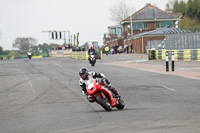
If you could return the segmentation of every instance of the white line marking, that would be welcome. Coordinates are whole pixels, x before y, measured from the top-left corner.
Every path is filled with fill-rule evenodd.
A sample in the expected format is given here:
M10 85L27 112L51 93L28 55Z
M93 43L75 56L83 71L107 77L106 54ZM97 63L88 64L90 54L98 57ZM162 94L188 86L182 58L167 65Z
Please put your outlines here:
M143 59L145 60L136 60L124 61L126 63L139 62L144 62L149 60L147 59Z
M33 87L33 86L30 80L28 82L31 88Z
M56 64L56 66L63 67L62 65Z
M170 88L163 85L159 85L162 87L169 90L174 91L176 90L171 88Z
M24 75L25 79L27 80L30 87L33 93L35 93L35 89L33 88L33 84L32 83L26 75Z

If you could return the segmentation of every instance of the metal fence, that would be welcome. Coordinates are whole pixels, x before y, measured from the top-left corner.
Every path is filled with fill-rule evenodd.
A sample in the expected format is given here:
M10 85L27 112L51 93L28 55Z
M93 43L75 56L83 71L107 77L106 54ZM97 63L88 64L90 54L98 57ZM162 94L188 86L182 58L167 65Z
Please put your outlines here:
M198 32L196 33L187 33L171 34L166 34L165 37L166 38L165 43L165 48L169 50L173 50L175 49L179 50L184 49L199 49L200 47L200 33Z
M194 30L193 28L193 31L189 30L183 30L174 28L164 32L165 34L165 39L163 40L148 41L147 44L147 49L156 49L156 50L160 49L175 50L192 49L200 49L200 33L198 28L197 28L198 30Z
M156 40L152 41L148 41L147 44L147 49L151 49L156 50L161 49L165 49L165 47L164 40Z

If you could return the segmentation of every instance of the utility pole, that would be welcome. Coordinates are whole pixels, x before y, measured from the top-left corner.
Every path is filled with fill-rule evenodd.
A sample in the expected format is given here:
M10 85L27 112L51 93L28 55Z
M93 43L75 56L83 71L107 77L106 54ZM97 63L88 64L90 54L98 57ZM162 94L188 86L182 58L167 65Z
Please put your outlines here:
M131 16L131 26L130 24L131 28L130 26L131 32L131 38L133 34L132 33L132 14Z

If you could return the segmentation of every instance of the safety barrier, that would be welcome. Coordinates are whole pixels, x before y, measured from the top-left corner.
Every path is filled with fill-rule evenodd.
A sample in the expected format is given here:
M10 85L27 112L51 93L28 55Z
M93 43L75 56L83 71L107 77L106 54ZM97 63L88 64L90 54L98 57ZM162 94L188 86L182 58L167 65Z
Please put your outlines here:
M65 50L58 50L52 51L50 55L53 57L57 57L55 58L60 57L71 57L71 55L72 49L67 49Z
M43 58L43 56L32 56L32 58Z
M71 52L71 58L75 59L88 60L89 56L87 51L73 51L75 52ZM100 53L97 53L97 59L102 59L102 51L98 52Z
M169 54L169 59L171 59L171 52L173 51L174 53L174 59L175 61L180 60L187 61L196 60L200 61L200 49L191 49L177 50L169 50L164 49L160 50L147 50L147 54L148 54L150 60L153 59L160 60L158 59L165 60L166 58L166 52L170 53Z
M66 49L68 50L59 50L53 51L49 54L53 57L69 57L74 59L83 60L88 60L88 56L89 58L88 53L87 51L73 51L70 49ZM102 59L102 51L100 50L101 51L97 53L97 59Z
M71 58L75 59L88 60L88 56L87 51L73 51L75 52L71 52Z
M159 51L157 49L155 52L155 57L157 61L159 58Z
M199 62L200 60L200 49L198 49L197 52L197 56L198 54L197 59Z
M178 50L174 50L174 60L177 61L178 59Z
M186 50L188 49L184 50L183 55L183 60L186 61L191 61L191 50Z
M166 49L162 50L162 60L166 60L166 50L164 50Z

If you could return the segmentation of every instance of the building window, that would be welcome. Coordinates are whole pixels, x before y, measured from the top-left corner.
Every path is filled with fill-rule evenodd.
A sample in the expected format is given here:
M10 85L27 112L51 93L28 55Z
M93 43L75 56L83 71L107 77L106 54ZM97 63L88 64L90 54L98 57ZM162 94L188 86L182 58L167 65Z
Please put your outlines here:
M110 34L116 34L116 29L114 28L110 28Z
M161 28L161 26L160 22L156 22L156 28Z
M117 28L116 34L118 34L122 33L122 28Z
M132 23L132 26L133 30L139 30L144 29L148 29L148 23L147 22L141 23L143 22L138 22L136 23Z
M166 26L173 27L174 25L173 26L173 21L162 21L160 22L156 22L156 28L162 28Z
M149 23L145 22L143 24L143 29L148 29L148 24Z

